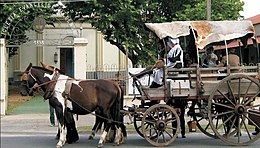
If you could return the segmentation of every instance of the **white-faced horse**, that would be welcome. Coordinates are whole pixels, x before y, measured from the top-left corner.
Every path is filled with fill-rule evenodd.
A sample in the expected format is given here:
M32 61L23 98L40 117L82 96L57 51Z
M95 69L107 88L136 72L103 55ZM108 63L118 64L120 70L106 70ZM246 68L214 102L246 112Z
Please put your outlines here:
M118 83L108 80L78 80L72 79L67 76L58 74L46 69L39 67L33 66L30 64L25 71L23 76L23 80L21 89L21 93L28 92L28 88L32 88L35 83L42 84L49 80L47 83L49 83L46 92L51 96L50 98L54 103L58 121L59 121L60 131L61 132L59 142L57 143L57 147L61 147L65 144L66 140L67 127L64 121L66 118L66 113L69 112L81 115L89 114L99 108L100 114L103 118L107 120L107 125L100 138L98 145L98 147L102 147L107 133L113 123L114 124L121 129L118 130L118 137L115 142L118 145L122 143L126 140L126 129L123 123L123 118L120 112L123 106L123 92L120 87Z

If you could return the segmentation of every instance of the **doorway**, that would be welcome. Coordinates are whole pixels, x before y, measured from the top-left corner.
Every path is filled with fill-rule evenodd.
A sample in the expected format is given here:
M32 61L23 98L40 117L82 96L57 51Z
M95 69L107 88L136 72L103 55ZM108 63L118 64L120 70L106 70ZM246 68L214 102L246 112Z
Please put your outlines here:
M74 77L74 60L73 56L74 58L73 52L74 54L74 48L60 48L60 68L65 74L66 75L72 77Z

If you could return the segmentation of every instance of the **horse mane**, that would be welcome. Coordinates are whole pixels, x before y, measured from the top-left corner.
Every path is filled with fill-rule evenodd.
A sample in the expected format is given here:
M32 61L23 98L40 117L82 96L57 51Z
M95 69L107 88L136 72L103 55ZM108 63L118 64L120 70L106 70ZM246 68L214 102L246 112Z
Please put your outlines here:
M53 71L49 70L39 66L32 66L32 68L38 69L43 71L47 71L49 73L53 73Z

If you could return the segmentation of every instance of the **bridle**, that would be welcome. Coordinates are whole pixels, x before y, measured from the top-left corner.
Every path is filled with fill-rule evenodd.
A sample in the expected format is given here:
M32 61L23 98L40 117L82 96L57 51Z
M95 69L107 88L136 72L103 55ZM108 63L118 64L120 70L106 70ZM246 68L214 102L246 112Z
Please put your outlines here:
M26 86L26 88L27 88L31 91L33 88L35 84L39 84L38 80L37 80L33 74L31 72L32 68L32 66L29 70L24 72L21 79L23 80L21 81L26 81L26 84L22 84ZM29 84L29 80L30 76L34 81L35 82L34 84L31 88Z

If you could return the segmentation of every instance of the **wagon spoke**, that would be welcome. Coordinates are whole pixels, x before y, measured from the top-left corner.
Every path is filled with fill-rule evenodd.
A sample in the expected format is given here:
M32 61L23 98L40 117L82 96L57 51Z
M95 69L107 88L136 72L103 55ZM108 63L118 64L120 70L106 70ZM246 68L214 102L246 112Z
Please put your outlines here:
M260 117L260 114L259 114L252 112L247 112L248 114L252 114L252 115Z
M235 97L231 86L230 81L227 81L228 87L234 100L235 101ZM236 103L237 102L235 102L235 103Z
M167 126L166 128L172 130L177 130L177 128L171 126Z
M203 120L204 118L201 117L199 120L196 121L199 122Z
M234 109L234 107L231 107L231 106L220 103L216 102L211 103L213 104L227 108L232 109Z
M166 139L164 135L164 132L161 131L163 140L164 140L165 143L166 141Z
M169 123L174 122L176 121L176 118L173 117L169 119L166 119L165 122L167 123L171 122Z
M169 134L170 138L173 138L172 134L170 133L166 130L165 131L167 134L168 136Z
M234 130L232 133L231 131L233 126L234 128L235 122L237 119L237 117L236 115L230 127L229 128L228 130L227 128L227 134L226 134L228 138L229 136L230 135L234 135Z
M208 123L205 128L206 131L210 126L210 123Z
M158 110L159 109L155 108L155 115L157 115L157 118L160 119L160 115Z
M148 119L146 119L145 122L149 124L156 124L156 122Z
M148 127L154 128L154 125L152 124L145 123L146 125L145 129L150 128Z
M246 106L250 103L254 101L257 96L259 95L259 90L258 93L248 99L244 104L244 106Z
M158 134L158 131L157 134L156 143L159 143L159 138L161 134L160 130Z
M216 117L221 116L235 112L233 110L231 111L224 112L211 116L214 117L215 118Z
M240 100L241 90L241 78L239 78L239 82L238 85L239 83L238 88L238 95L237 104L240 104Z
M172 114L168 113L167 112L166 119L170 117L171 115Z
M251 108L256 108L260 107L260 104L255 105L251 106Z
M241 104L244 103L245 100L249 90L250 90L250 86L251 87L253 82L251 81L248 87L247 88L247 89L244 96L243 97L242 102L241 100Z
M238 143L240 143L240 139L241 135L239 135L243 133L241 133L240 122L240 118L238 116L238 120L237 118L238 121L237 126L237 133L238 139Z
M231 116L221 124L215 129L220 129L223 125L224 127L226 123L231 120L232 117L234 117L234 114Z
M234 106L235 106L234 102L232 101L224 94L218 89L217 91L226 99Z
M250 140L252 139L252 138L250 134L246 123L245 124L245 119L244 121L242 117L242 122L244 126L248 136L249 136ZM245 117L246 117L244 114L242 115Z
M154 127L149 127L149 125L146 129L145 127L145 132L149 131L150 132L154 129L155 131Z
M253 124L255 125L252 125L258 128L260 128L260 126L257 125L253 120L246 116L245 116L247 119L248 120ZM248 114L250 113L248 112L247 112Z

